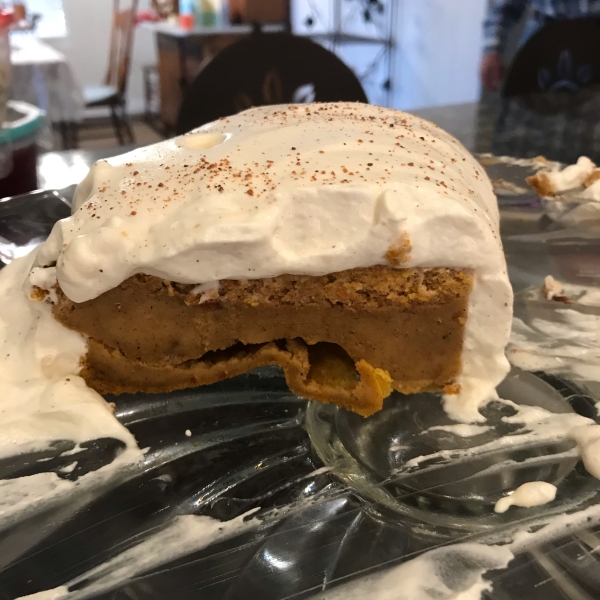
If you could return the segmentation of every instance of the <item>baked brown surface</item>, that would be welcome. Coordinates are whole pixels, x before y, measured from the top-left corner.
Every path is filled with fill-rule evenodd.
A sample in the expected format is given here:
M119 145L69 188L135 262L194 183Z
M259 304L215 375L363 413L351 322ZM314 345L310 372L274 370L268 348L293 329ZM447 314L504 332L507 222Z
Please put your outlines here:
M379 266L350 270L319 277L292 275L244 281L221 281L219 288L195 293L195 286L167 282L149 275L136 275L90 302L73 303L59 290L54 315L63 325L87 335L89 346L81 374L89 385L101 393L164 392L216 382L262 365L278 364L283 368L290 389L298 395L344 406L366 416L377 411L392 388L407 393L446 388L449 393L458 391L454 382L461 369L461 354L472 275L470 271L451 269L401 269Z
M532 186L540 196L547 197L555 195L556 191L555 185L551 181L547 175L547 174L543 172L539 172L532 176L526 177L526 182Z
M553 183L545 172L539 172L532 176L527 177L526 180L536 191L541 197L547 197L556 195L559 191L554 183ZM592 185L597 181L600 180L600 168L596 168L584 179L582 185L586 188Z

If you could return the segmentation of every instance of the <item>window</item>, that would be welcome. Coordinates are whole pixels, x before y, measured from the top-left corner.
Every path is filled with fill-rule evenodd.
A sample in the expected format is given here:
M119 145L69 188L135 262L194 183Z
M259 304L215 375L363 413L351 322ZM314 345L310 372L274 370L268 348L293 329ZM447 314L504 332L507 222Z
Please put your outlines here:
M38 14L40 16L35 33L39 38L51 38L66 37L67 31L64 9L63 4L63 0L27 0L26 4L28 15Z

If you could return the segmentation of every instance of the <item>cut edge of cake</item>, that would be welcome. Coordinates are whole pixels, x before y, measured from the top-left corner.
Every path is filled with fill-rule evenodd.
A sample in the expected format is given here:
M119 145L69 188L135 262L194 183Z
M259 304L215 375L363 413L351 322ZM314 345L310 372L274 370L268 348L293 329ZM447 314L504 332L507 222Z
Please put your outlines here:
M81 375L89 386L103 394L146 392L159 393L210 384L268 364L281 366L291 391L303 397L337 404L365 416L375 413L393 389L403 393L439 390L451 395L461 390L456 381L461 369L461 353L473 275L470 270L444 269L401 269L377 266L320 276L290 275L243 281L227 280L211 287L180 284L138 274L95 299L82 303L71 302L56 285L53 291L56 302L53 309L56 320L87 337L88 351L82 361ZM47 291L34 286L31 297L40 301L50 297Z

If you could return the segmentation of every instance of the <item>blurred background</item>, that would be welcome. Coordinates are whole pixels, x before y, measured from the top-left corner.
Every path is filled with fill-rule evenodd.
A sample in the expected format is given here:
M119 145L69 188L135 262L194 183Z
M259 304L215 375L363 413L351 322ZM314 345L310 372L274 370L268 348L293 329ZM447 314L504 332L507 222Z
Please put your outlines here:
M432 120L458 137L472 151L528 157L540 154L570 163L582 154L600 155L597 92L600 75L600 38L596 16L600 11L600 0L93 0L28 0L24 2L0 2L0 116L5 124L0 131L0 197L32 189L32 181L22 189L9 181L11 165L25 164L37 187L63 187L81 175L76 166L62 169L60 160L81 160L80 172L86 169L90 156L64 153L69 151L94 152L93 159L157 141L250 106L270 103L339 100L360 100L413 112ZM7 114L2 116L3 96L10 99ZM24 183L23 169L18 168L13 175ZM45 153L52 168L39 164Z

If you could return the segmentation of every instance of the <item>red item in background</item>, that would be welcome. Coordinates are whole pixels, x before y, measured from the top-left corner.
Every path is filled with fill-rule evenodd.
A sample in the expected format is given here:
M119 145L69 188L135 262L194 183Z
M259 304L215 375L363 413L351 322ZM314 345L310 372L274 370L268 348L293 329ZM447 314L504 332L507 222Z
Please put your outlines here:
M147 22L158 22L162 20L161 16L156 13L157 12L151 11L142 11L137 13L136 18L136 23Z
M195 24L194 14L179 14L179 27L184 30L190 30L194 28Z
M0 9L0 27L7 27L11 25L15 20L15 15L13 9Z

